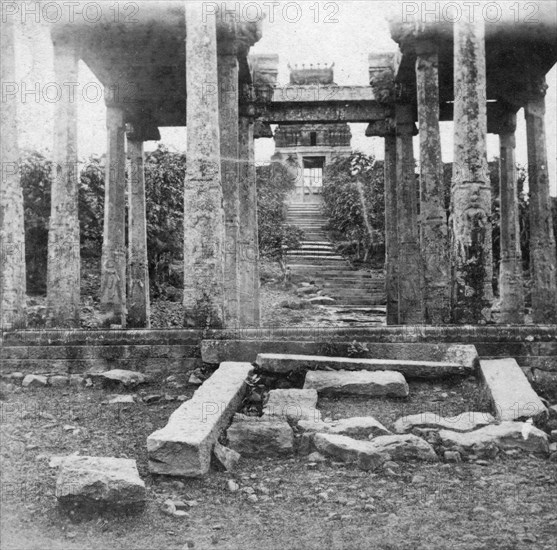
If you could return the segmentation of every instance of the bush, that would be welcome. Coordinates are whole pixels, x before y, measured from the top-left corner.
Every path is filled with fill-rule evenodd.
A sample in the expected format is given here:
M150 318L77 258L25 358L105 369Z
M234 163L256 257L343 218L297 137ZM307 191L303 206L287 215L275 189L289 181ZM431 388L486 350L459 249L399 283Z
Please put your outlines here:
M325 212L329 219L329 227L333 232L334 238L348 243L344 252L352 252L353 259L367 261L371 254L384 250L384 186L383 163L357 151L348 157L337 157L325 167L323 195Z

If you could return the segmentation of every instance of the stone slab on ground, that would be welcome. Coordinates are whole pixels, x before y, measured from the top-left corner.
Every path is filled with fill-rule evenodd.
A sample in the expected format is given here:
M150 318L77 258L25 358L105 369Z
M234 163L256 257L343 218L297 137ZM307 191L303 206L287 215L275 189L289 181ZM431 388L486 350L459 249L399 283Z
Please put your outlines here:
M165 427L152 433L147 439L147 445L150 471L154 473L190 477L202 476L209 471L211 454L214 444L218 437L220 429L226 426L240 405L247 389L246 378L252 373L253 367L248 363L224 362L196 391L190 400L183 403L170 417Z
M517 420L529 418L535 418L546 413L547 409L531 386L516 360L510 359L480 360L480 374L483 382L490 394L495 415L498 420Z
M433 462L439 460L431 445L424 440L414 435L391 435L379 436L371 441L363 441L340 435L320 433L314 435L314 444L317 450L323 454L345 462L357 463L360 468L366 470L375 470L387 461L404 461L415 460Z
M401 373L406 377L415 378L436 378L457 375L471 375L475 372L472 363L467 365L449 362L401 360L371 359L302 355L276 354L258 354L256 361L257 366L263 371L281 374L286 374L290 372L301 372L305 370L326 369L363 371L395 371Z
M305 378L304 389L316 389L319 394L332 395L386 396L405 397L409 394L408 385L404 377L400 372L390 371L355 371L340 370L336 371L308 371Z
M147 377L142 373L135 371L123 369L113 369L105 372L90 373L90 377L98 379L108 382L117 382L127 387L132 387L147 382Z
M139 476L135 460L122 458L79 456L68 456L61 461L56 486L56 497L61 506L67 508L77 508L94 511L101 511L108 508L114 508L129 511L138 511L143 507L146 499L145 483Z
M263 416L269 418L284 420L295 422L303 420L312 421L321 421L321 413L317 408L318 392L314 389L276 389L270 391L268 395L268 399L263 409Z
M382 435L393 435L386 427L373 417L353 417L329 422L299 421L298 426L302 432L315 433L319 432L339 435L343 435L358 439L366 439Z
M495 422L495 418L491 414L482 412L473 412L469 411L453 417L443 417L436 413L428 412L400 417L394 424L393 431L397 433L407 433L416 428L446 429L461 432L468 432Z
M230 448L244 456L251 457L271 457L292 454L294 446L294 433L287 421L276 418L268 419L264 417L251 417L237 414L227 432L228 444Z
M537 453L545 455L549 453L548 435L528 422L519 422L505 421L498 424L493 424L471 432L461 433L442 429L439 434L440 442L446 447L456 447L462 451L479 455L493 456L498 450L521 449L528 452Z

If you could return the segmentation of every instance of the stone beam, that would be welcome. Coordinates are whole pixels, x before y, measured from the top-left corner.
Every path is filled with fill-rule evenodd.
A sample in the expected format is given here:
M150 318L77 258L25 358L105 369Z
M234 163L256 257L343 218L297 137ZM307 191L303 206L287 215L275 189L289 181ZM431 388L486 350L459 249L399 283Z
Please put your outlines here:
M488 176L486 144L487 123L485 94L486 76L484 22L482 18L472 24L462 19L454 24L454 82L455 94L454 117L458 122L454 124L454 154L451 203L451 215L453 279L453 320L458 323L477 324L491 320L492 280L491 192Z
M424 321L429 324L444 324L450 320L450 263L448 226L445 205L445 196L439 120L439 83L437 46L431 42L422 41L417 47L416 72L420 151L420 244L424 269Z
M206 83L218 83L215 18L203 18L201 4L186 2L186 22L187 124L187 160L184 195L184 295L185 321L187 326L203 328L207 327L222 328L224 324L224 244L225 232L220 157L219 105L217 94L207 94Z
M2 136L0 143L0 165L1 169L0 194L0 329L25 327L26 283L24 213L23 195L20 178L20 156L18 144L17 94L7 94L0 109ZM15 33L13 19L8 16L6 21L1 21L1 46L2 50L1 77L2 83L16 83L15 62Z
M115 324L125 327L126 319L126 262L125 239L125 196L126 192L125 169L125 127L123 111L117 107L108 106L106 115L107 119L108 140L105 179L105 192L103 238L101 269L101 310L105 316L105 325Z
M547 87L544 76L534 74L531 78L531 95L525 106L525 114L527 130L528 165L530 200L530 256L532 279L532 315L534 323L557 323L557 272L556 249L550 198L545 125L545 95Z

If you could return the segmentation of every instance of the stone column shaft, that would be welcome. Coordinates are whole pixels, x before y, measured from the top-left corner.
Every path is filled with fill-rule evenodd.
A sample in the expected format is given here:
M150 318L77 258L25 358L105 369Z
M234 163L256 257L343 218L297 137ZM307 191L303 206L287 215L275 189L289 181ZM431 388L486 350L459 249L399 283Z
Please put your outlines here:
M239 322L239 301L244 298L240 296L239 269L239 259L242 253L239 241L239 210L240 206L239 189L238 133L239 105L238 80L238 62L235 54L229 53L218 53L217 59L218 75L221 169L223 200L225 219L225 319L227 328L237 326Z
M385 270L386 280L387 314L386 320L388 325L395 325L399 323L398 284L398 232L397 209L396 151L396 137L393 131L393 135L385 135L384 175L385 195Z
M528 163L530 203L529 207L530 217L530 268L532 276L532 314L534 323L557 323L557 281L556 248L551 207L544 117L545 113L545 79L539 83L539 90L527 103L525 107L525 114L527 129Z
M146 215L144 159L144 144L142 140L127 138L127 150L129 162L129 182L128 193L129 199L128 222L128 267L129 271L128 282L128 327L150 327L150 297L148 265Z
M201 328L220 328L224 326L224 244L225 232L220 157L219 106L218 93L208 93L208 84L218 85L217 68L216 18L203 16L201 3L185 2L186 20L187 130L187 161L184 196L184 306L186 310L185 324Z
M240 322L242 327L258 327L260 323L260 307L259 300L260 290L259 267L258 230L257 204L256 171L254 153L254 121L248 117L241 117L239 123L240 194L240 245L241 255L239 259L240 275Z
M443 324L450 320L450 248L445 203L439 119L438 54L436 45L422 43L418 45L416 67L418 116L419 124L420 151L420 241L424 272L424 312L425 322L429 324Z
M105 182L105 195L102 260L101 271L101 309L106 316L105 324L116 324L125 327L126 317L126 260L125 237L125 198L126 190L125 167L125 127L122 109L115 107L107 107L107 119L108 139Z
M454 24L454 87L455 91L454 114L454 154L451 205L451 226L453 277L453 320L458 323L477 324L491 319L492 281L491 192L488 171L486 147L487 122L486 111L486 75L484 22L481 18L471 24L462 18Z
M500 145L500 263L499 284L500 306L500 319L501 323L520 324L524 323L524 296L522 274L522 259L520 243L520 234L515 151L515 137L516 115L508 114L508 126L499 134Z
M20 178L20 156L18 144L17 95L8 95L0 108L2 136L0 143L0 166L1 170L0 191L0 330L5 329L24 327L26 320L25 312L26 302L26 272L25 249L24 212L23 196ZM1 75L2 83L16 83L15 66L14 27L12 18L8 16L6 22L1 22L1 46L2 50Z
M417 214L418 189L415 174L415 164L413 152L413 135L415 128L413 120L411 105L396 105L396 158L397 204L398 240L399 245L398 256L398 289L399 324L412 324L423 323L423 273L419 242L419 234Z

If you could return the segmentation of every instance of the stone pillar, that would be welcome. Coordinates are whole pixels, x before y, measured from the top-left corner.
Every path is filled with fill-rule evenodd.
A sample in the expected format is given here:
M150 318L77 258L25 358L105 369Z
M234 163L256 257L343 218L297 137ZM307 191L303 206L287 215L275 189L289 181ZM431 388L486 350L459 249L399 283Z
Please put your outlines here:
M220 328L224 326L224 223L223 194L221 181L219 116L216 35L216 18L203 16L201 3L185 2L186 26L187 142L187 161L184 196L184 289L185 325L201 328Z
M60 327L79 327L80 309L80 228L78 216L78 187L79 175L77 145L77 100L71 87L63 86L61 99L55 103L54 132L54 170L51 193L51 213L49 223L47 277L47 314L49 326ZM57 82L76 83L78 79L78 57L73 45L57 37L54 41L54 69Z
M424 272L424 319L427 324L444 324L450 321L450 247L445 203L439 119L439 87L437 46L431 42L419 41L416 47L417 58L416 62L417 98L420 146L420 242Z
M227 327L238 326L240 306L238 302L246 297L240 297L239 268L239 260L241 253L239 246L239 211L240 205L239 190L238 133L239 103L238 80L238 61L232 47L233 39L225 40L228 51L218 53L217 65L218 69L221 170L224 213L225 220L225 322Z
M532 94L525 106L525 114L527 129L529 190L530 197L529 214L530 222L530 268L532 276L532 314L534 323L557 323L557 282L556 247L551 208L544 115L545 115L545 94L547 87L544 76L532 79Z
M115 324L125 327L126 319L126 261L125 238L125 201L126 191L125 168L125 124L122 110L117 107L107 106L107 122L108 138L105 180L105 196L102 257L101 272L101 310L105 315L105 325Z
M516 115L508 112L501 121L499 126L500 154L500 269L499 277L500 317L500 323L519 324L524 323L524 296L522 274L522 259L520 243L520 235L515 152L515 141Z
M25 327L26 287L25 237L24 224L24 208L22 188L20 181L17 112L17 93L7 94L0 108L2 136L0 143L0 166L2 171L0 185L0 330ZM13 20L9 15L6 21L1 21L1 46L2 50L1 77L2 84L16 83L15 66L14 29Z
M398 288L399 324L412 324L423 323L423 273L419 242L419 234L417 214L418 191L415 173L415 167L412 136L416 132L411 105L399 104L396 108L395 116L396 128L396 165L397 199L398 249Z
M453 306L453 320L457 323L477 324L491 320L491 305L493 297L492 280L491 193L488 171L486 148L487 121L486 114L486 74L484 24L483 19L470 23L462 17L454 26L454 154L451 205L451 227L453 278L452 300Z
M385 214L385 265L387 308L386 317L387 325L395 325L399 323L398 300L398 240L397 199L396 158L396 136L394 131L390 134L385 135L384 174Z
M129 206L128 213L128 278L127 323L129 327L143 327L150 328L150 297L147 246L145 187L144 160L144 140L132 130L127 135L127 154L129 162L128 187Z
M260 327L260 290L259 267L258 230L257 205L256 172L254 153L254 122L252 118L242 115L239 122L240 194L240 248L241 254L239 259L240 277L240 322L242 327Z

